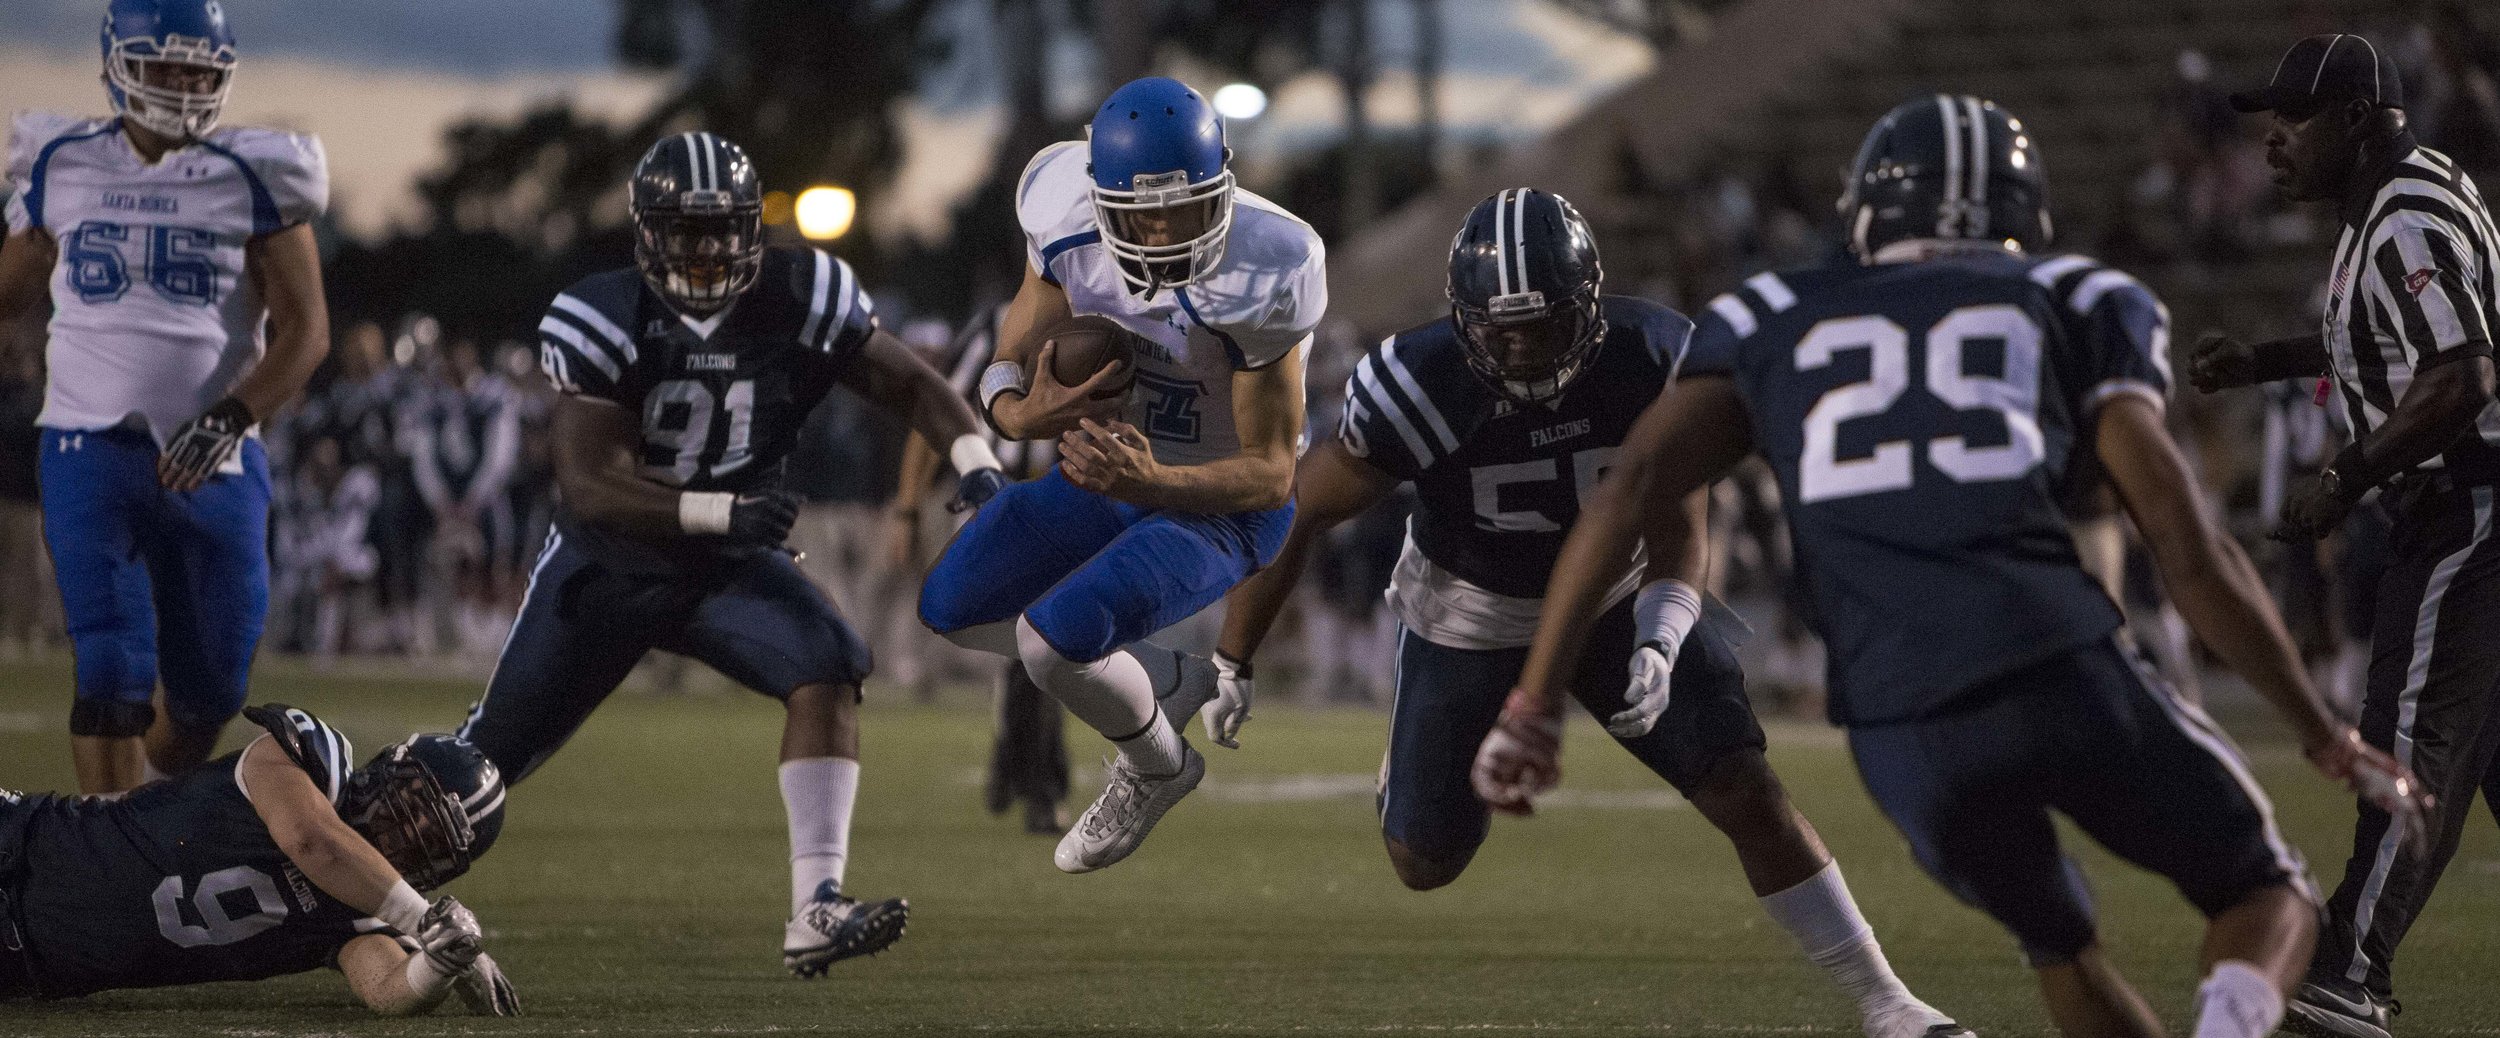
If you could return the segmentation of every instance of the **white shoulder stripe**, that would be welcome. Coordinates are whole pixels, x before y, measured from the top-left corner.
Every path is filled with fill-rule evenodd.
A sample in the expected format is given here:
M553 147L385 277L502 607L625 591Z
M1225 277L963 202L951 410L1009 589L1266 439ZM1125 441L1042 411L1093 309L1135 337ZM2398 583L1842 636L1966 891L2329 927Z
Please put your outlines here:
M1397 355L1394 338L1384 343L1379 353L1394 380L1413 402L1417 410L1435 434L1445 454L1455 452L1459 446L1458 439L1439 411L1437 406L1423 390Z
M836 331L848 325L855 302L873 314L873 309L856 285L854 272L843 260L829 257L833 268L839 275L833 298L838 304L830 329Z
M543 335L571 348L573 353L587 360L612 382L621 378L621 370L616 360L604 346L595 345L575 326L551 314L541 320L539 331Z
M2069 296L2069 303L2072 309L2079 314L2088 314L2110 290L2141 284L2131 276L2115 269L2103 268L2088 275L2079 282Z
M553 305L581 320L606 340L606 344L628 365L637 359L637 350L631 335L595 307L569 294L560 293L554 300Z
M820 250L811 248L807 251L812 267L812 289L809 313L802 327L799 338L801 343L813 347L819 345L818 335L825 317L833 272L830 258Z
M1784 312L1795 305L1796 298L1793 292L1776 273L1766 271L1746 280L1744 284L1759 294L1774 314Z
M1380 383L1374 358L1367 355L1358 365L1355 374L1355 384L1373 410L1387 417L1417 463L1426 467L1438 460L1405 412L1385 390Z
M1723 293L1709 302L1708 307L1729 324L1739 338L1750 337L1758 329L1758 324L1751 310L1739 299L1731 293Z
M2093 259L2078 255L2066 255L2045 261L2034 267L2029 275L2030 279L2044 288L2052 288L2057 280L2076 270L2097 265Z

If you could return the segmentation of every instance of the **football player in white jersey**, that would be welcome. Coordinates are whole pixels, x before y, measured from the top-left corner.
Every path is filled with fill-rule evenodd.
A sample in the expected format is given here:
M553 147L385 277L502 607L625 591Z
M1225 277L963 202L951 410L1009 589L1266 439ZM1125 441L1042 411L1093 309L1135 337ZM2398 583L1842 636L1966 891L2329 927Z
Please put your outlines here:
M1021 660L1035 681L1119 747L1106 790L1059 843L1054 862L1071 874L1103 868L1130 854L1164 812L1199 782L1206 765L1156 703L1159 696L1196 704L1218 695L1219 677L1205 662L1139 641L1201 610L1276 556L1291 522L1291 475L1303 424L1303 367L1308 345L1326 306L1323 246L1313 229L1271 202L1234 186L1221 120L1198 93L1173 79L1145 78L1121 87L1096 111L1087 141L1055 144L1037 154L1017 184L1018 217L1027 242L1027 277L1001 323L999 357L982 380L983 410L1008 439L1060 438L1061 464L1042 478L1012 486L979 510L932 567L919 602L922 622L958 643ZM1110 364L1075 387L1058 382L1045 333L1075 315L1105 316L1143 339L1134 366ZM1207 713L1208 736L1230 746L1249 704L1223 695ZM1134 392L1104 400L1093 395L1134 375Z
M52 305L40 467L45 529L76 655L76 699L70 720L79 785L88 794L128 790L152 770L173 774L200 765L241 703L268 602L267 527L271 482L254 426L296 395L328 350L328 328L312 222L327 206L327 174L320 143L305 135L217 126L237 60L219 0L112 0L102 30L104 77L117 117L85 120L36 112L16 116L8 152L7 240L0 252L0 323L37 304L48 282ZM164 714L151 704L163 658Z

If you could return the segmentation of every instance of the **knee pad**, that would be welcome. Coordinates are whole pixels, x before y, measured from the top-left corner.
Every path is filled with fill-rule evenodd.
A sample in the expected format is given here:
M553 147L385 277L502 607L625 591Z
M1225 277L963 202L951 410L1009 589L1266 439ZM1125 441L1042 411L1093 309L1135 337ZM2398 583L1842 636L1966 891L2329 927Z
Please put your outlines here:
M1045 690L1064 688L1069 680L1080 676L1090 668L1091 664L1074 660L1061 653L1041 631L1035 627L1029 618L1019 618L1012 626L1016 656L1023 664L1027 674L1034 683Z
M70 732L76 736L122 738L143 736L153 722L155 714L153 704L146 702L135 703L109 700L82 699L74 701L70 719Z

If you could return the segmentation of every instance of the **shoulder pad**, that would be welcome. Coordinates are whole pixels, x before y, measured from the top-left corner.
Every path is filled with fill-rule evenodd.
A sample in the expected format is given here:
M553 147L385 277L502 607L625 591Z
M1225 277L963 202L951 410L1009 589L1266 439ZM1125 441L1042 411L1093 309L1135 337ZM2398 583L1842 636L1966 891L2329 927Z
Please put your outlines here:
M13 114L8 146L6 171L9 178L23 187L24 178L30 174L33 163L44 146L59 138L97 129L106 124L105 120L83 119L51 112L21 111Z
M275 130L237 127L214 132L205 144L238 162L254 185L257 224L269 224L263 232L312 221L327 211L330 189L325 150L316 136ZM260 212L264 197L269 211Z
M272 703L243 710L244 718L264 729L288 757L306 772L334 806L339 802L353 767L353 748L346 736L307 712L280 704Z
M556 295L539 325L541 368L558 391L605 395L623 381L626 369L638 360L638 348L631 332L641 285L639 272L630 267L588 276Z
M1044 255L1056 256L1051 246L1097 230L1090 200L1092 181L1087 172L1087 145L1080 140L1054 144L1038 152L1019 177L1016 196L1017 218L1027 243L1028 260L1046 275Z
M1625 296L1608 296L1603 299L1602 310L1610 325L1619 322L1638 333L1649 361L1658 367L1671 371L1679 364L1687 350L1694 331L1694 322L1674 309L1647 299Z

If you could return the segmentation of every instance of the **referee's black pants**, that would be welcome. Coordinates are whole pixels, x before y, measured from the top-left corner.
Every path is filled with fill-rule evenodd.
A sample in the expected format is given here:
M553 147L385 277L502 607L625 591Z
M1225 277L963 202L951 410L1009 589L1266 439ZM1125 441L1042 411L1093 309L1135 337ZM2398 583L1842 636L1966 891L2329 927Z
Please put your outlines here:
M2351 857L2331 899L2311 970L2311 979L2344 987L2360 985L2382 1000L2392 997L2392 960L2397 947L2429 898L2455 850L2479 789L2500 790L2492 770L2500 739L2500 650L2500 537L2494 537L2495 489L2467 487L2394 495L2393 558L2377 589L2370 669L2360 728L2366 740L2407 764L2436 799L2427 853L2411 854L2390 832L2390 816L2361 800Z

